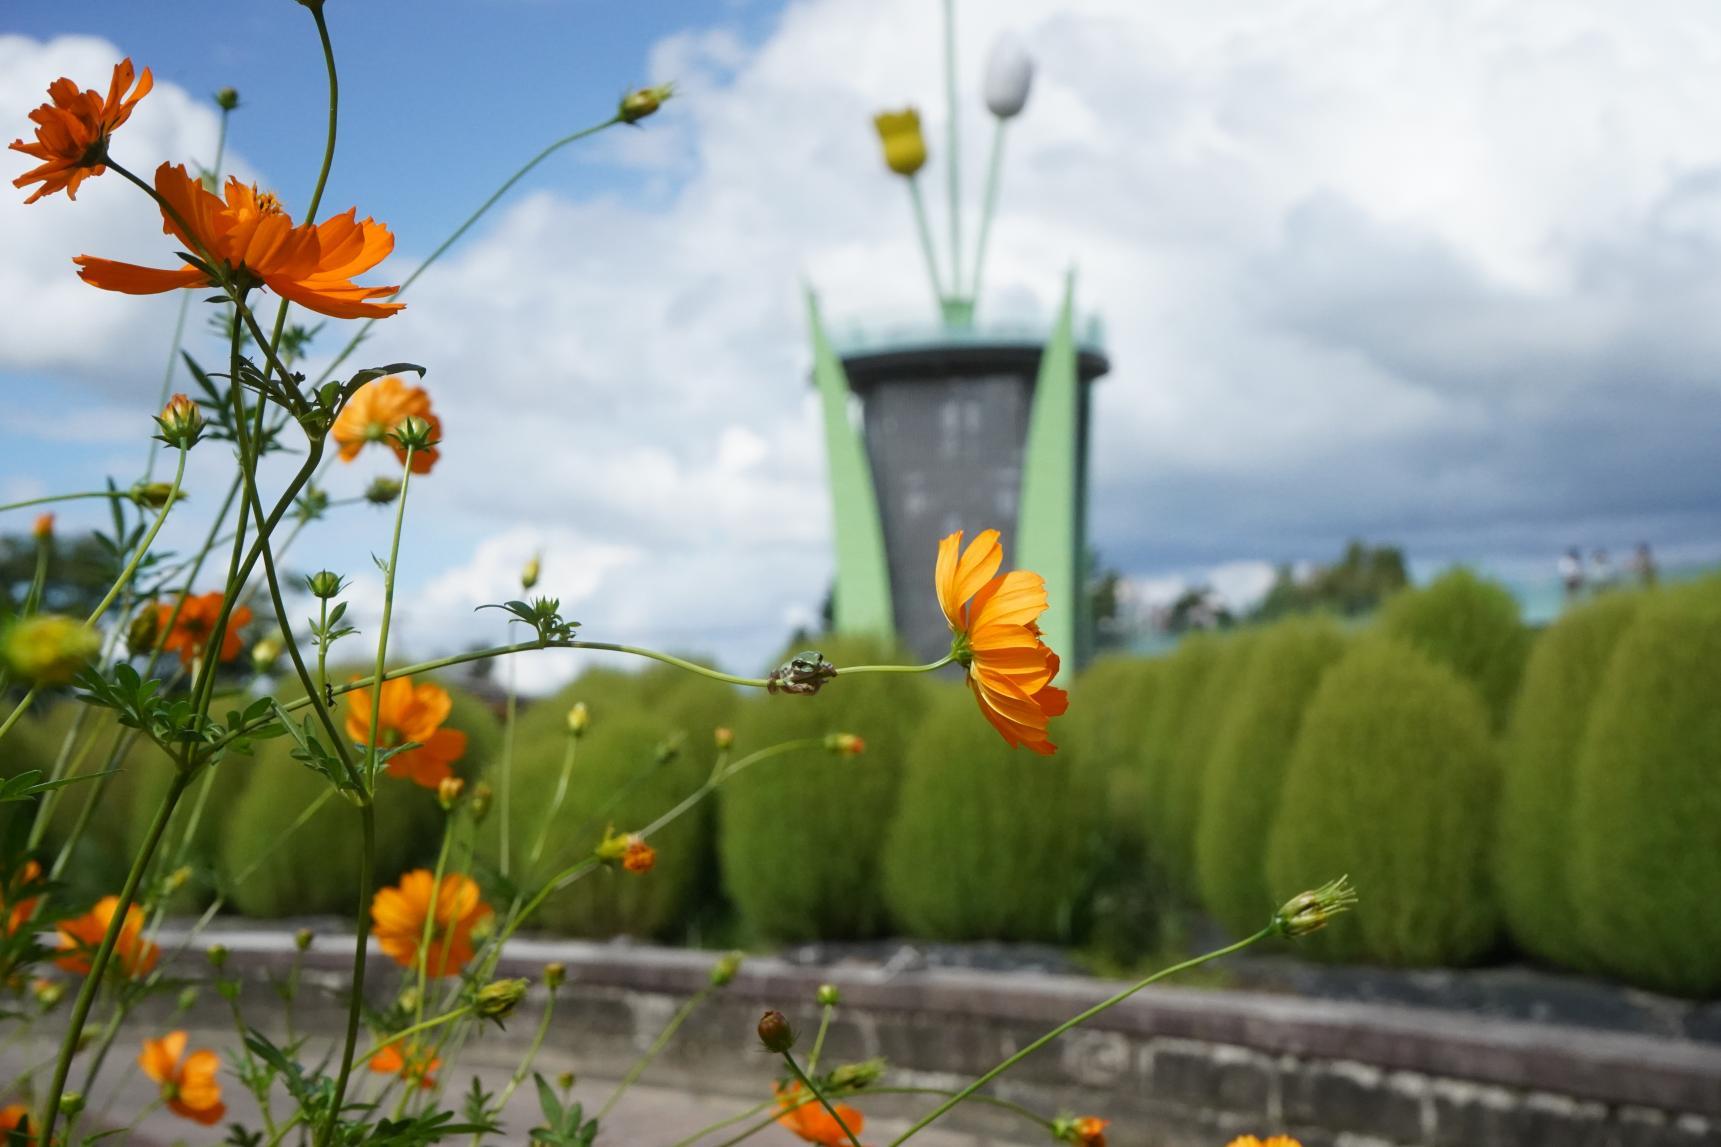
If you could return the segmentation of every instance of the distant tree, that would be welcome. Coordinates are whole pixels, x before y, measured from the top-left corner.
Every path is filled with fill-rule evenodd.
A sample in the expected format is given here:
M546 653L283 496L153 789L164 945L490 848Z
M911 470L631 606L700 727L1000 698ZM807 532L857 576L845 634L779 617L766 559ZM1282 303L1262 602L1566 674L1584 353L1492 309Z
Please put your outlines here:
M1181 634L1193 631L1210 631L1230 628L1236 621L1235 615L1221 597L1209 586L1202 585L1186 589L1159 615L1159 628L1168 633Z
M1279 566L1272 586L1250 619L1265 621L1295 613L1325 611L1350 618L1373 612L1385 598L1407 586L1409 581L1403 550L1393 545L1373 546L1352 539L1337 563L1317 567L1309 577L1298 579L1289 563Z
M112 549L90 534L80 536L56 538L47 568L40 610L75 615L88 615L105 595L117 572ZM10 615L26 597L37 567L37 542L28 532L0 536L0 616Z

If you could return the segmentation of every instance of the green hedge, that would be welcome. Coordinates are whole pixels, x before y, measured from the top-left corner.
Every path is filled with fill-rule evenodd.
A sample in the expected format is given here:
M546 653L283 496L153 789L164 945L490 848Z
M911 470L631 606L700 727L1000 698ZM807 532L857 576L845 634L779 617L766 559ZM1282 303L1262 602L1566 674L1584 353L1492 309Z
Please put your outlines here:
M1393 595L1381 612L1377 628L1386 635L1399 638L1458 673L1478 690L1489 710L1495 730L1504 730L1529 651L1529 634L1521 621L1518 602L1504 586L1457 567L1422 588Z
M846 760L816 749L762 762L733 779L719 793L719 849L724 885L745 926L760 939L787 940L864 937L882 932L887 923L879 877L884 837L894 814L906 751L927 702L929 684L922 675L889 673L838 679L812 697L760 694L744 704L736 720L737 755L793 739L819 737L837 730L863 736L867 751ZM837 665L906 661L906 656L875 641L828 638L820 648Z
M1167 875L1176 870L1176 843L1181 829L1175 822L1176 771L1183 758L1179 750L1187 729L1188 718L1200 702L1207 679L1218 662L1222 639L1205 633L1186 636L1164 663L1145 718L1143 733L1143 807L1147 855Z
M1144 835L1147 719L1163 677L1166 660L1114 656L1101 659L1081 674L1070 688L1071 704L1068 714L1053 725L1063 767L1081 772L1101 801L1105 833L1109 838L1139 845Z
M328 781L291 757L291 739L283 738L266 743L246 766L249 773L233 805L220 841L220 880L233 906L243 914L262 917L351 913L363 842L357 809L339 796L329 798L298 828L292 826L330 788ZM385 774L379 779L376 797L376 887L392 883L408 868L434 863L444 819L431 790ZM468 751L455 767L462 776L476 776L494 756L500 741L497 724L487 705L461 690L450 688L454 708L445 726L468 733ZM344 728L345 705L335 713Z
M1500 770L1487 711L1471 688L1454 673L1401 642L1377 636L1361 642L1324 675L1303 717L1267 850L1267 876L1275 901L1348 873L1362 897L1359 908L1298 947L1331 958L1414 965L1462 964L1486 954L1494 940L1497 919L1488 864Z
M1659 990L1704 997L1721 990L1721 740L1721 582L1667 591L1646 601L1621 638L1601 684L1579 761L1570 837L1573 898L1587 948L1605 968L1629 980Z
M1642 594L1615 593L1568 612L1537 639L1528 663L1506 743L1495 862L1496 882L1506 926L1524 950L1554 962L1580 968L1594 966L1583 940L1571 887L1572 815L1578 762L1594 705L1611 657L1643 600Z
M936 939L1069 940L1079 897L1089 886L1092 832L1100 810L1082 769L1074 767L1069 745L1050 758L1010 748L980 714L967 688L943 687L919 725L907 757L899 803L886 840L883 873L888 908L899 926L913 935Z
M1199 815L1196 848L1198 887L1205 907L1237 936L1257 931L1277 905L1264 874L1266 840L1277 813L1286 772L1305 709L1326 671L1344 654L1345 640L1337 624L1326 617L1285 620L1262 632L1209 758L1205 792Z

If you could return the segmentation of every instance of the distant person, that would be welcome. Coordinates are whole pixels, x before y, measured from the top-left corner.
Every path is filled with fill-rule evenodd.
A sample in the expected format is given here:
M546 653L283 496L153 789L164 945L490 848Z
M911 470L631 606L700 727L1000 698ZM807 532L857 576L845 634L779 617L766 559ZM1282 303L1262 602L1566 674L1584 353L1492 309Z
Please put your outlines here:
M1575 546L1568 549L1558 560L1558 572L1568 601L1575 600L1583 592L1585 581L1584 565L1579 549Z
M1636 547L1631 563L1631 571L1639 586L1646 589L1655 587L1658 581L1658 567L1650 546L1647 542L1640 542Z
M1618 572L1605 548L1597 548L1592 552L1589 575L1592 592L1599 594L1617 588L1618 582Z

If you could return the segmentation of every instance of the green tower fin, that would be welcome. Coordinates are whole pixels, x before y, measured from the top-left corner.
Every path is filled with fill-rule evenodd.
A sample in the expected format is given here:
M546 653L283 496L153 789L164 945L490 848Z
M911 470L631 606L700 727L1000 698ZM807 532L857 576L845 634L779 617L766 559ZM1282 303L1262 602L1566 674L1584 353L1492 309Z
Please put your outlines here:
M894 621L888 565L873 476L861 437L850 416L850 390L847 377L825 334L815 294L809 287L805 293L813 353L813 378L819 393L823 418L835 538L836 566L833 623L838 633L894 636Z
M1074 272L1067 275L1061 308L1043 354L1036 382L1025 448L1015 558L1015 566L1042 574L1050 603L1039 622L1044 638L1073 672L1082 588L1077 517L1078 495L1078 373L1073 321Z

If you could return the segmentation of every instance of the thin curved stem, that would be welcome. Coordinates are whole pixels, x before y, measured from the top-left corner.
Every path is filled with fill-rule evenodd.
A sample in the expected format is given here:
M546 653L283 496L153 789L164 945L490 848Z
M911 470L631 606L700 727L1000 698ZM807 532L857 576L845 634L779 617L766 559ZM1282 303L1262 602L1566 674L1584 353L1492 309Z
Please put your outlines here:
M422 1020L389 1035L355 1058L359 1060L369 1060L390 1046L406 1038L451 1022L469 1013L473 1009L469 1003L429 1019Z
M917 176L911 174L906 180L909 190L919 235L932 287L939 302L943 303L947 297L942 282L925 207Z
M131 500L131 495L128 491L111 490L49 495L13 502L0 505L0 512L4 512L57 502L97 498Z
M1007 119L998 116L995 120L988 164L988 171L977 243L968 291L970 300L977 301L979 294L992 224L998 196Z
M833 1104L802 1069L794 1059L792 1052L786 1050L781 1053L782 1058L793 1074L806 1089L817 1098L819 1102L846 1135L852 1147L862 1147L856 1135Z
M187 450L180 448L175 476L171 484L168 498L128 564L122 571L108 593L87 618L87 624L93 625L103 616L125 586L129 583L154 541L172 508L177 502L185 470Z
M866 665L839 667L836 671L838 676L866 673L921 673L933 671L953 663L956 659L955 654L951 653L933 662L916 665Z
M329 105L325 146L321 167L302 222L306 224L314 223L331 169L336 145L339 105L339 82L332 44L321 3L308 5L316 24L326 65L328 85Z
M686 1001L677 1011L648 1048L634 1063L617 1085L596 1116L601 1126L602 1121L643 1073L679 1029L693 1013L717 989L708 985Z

